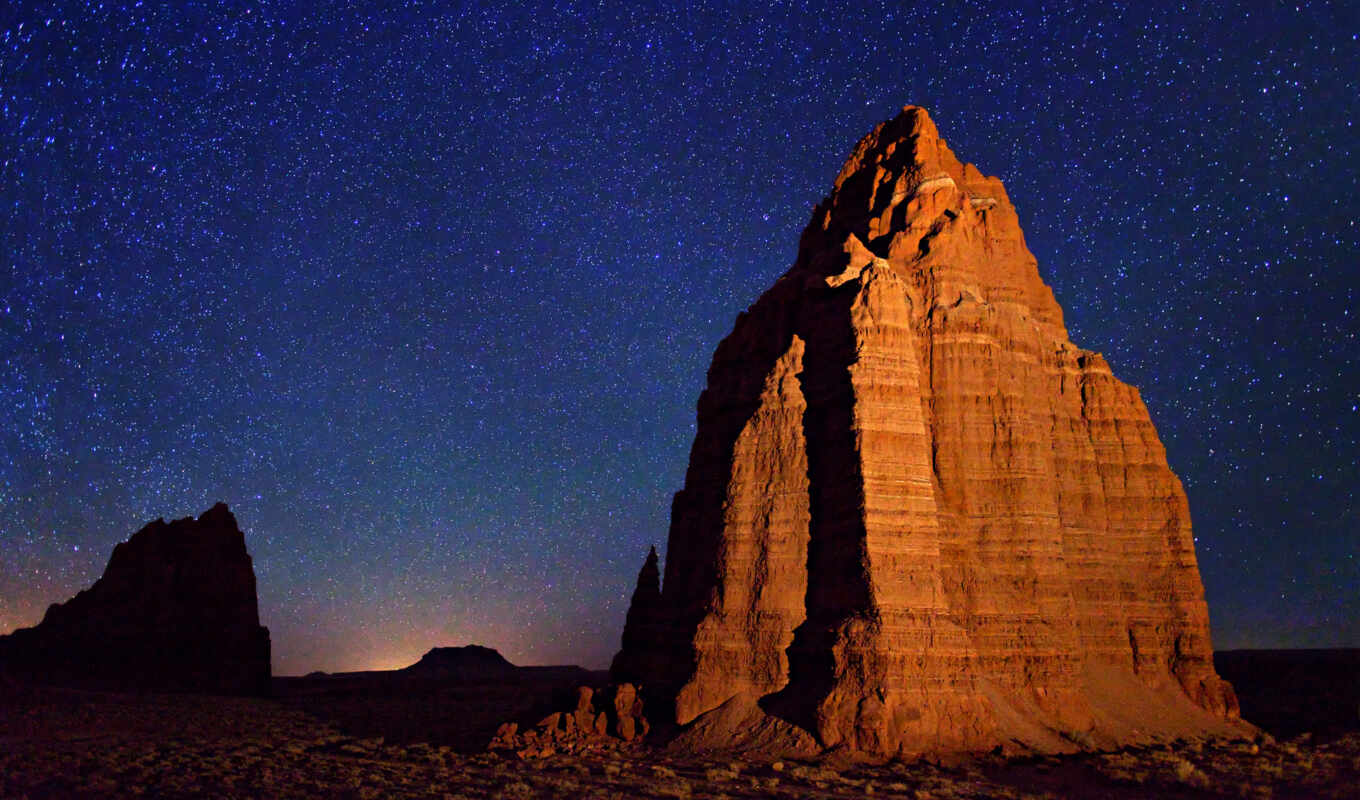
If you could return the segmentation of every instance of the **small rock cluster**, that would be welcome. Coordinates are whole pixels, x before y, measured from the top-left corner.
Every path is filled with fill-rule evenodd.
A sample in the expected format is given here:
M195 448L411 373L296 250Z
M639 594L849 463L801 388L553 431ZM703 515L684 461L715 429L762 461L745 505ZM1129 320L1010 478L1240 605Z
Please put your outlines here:
M860 140L800 239L797 260L737 321L715 352L697 408L697 426L684 486L674 497L663 585L652 553L641 571L610 680L647 685L653 717L684 728L682 746L707 751L746 741L773 757L815 746L889 757L1022 746L1036 752L1103 749L1183 736L1246 736L1232 688L1216 674L1187 498L1137 389L1116 379L1104 357L1073 344L1001 181L956 158L925 110L911 105Z
M570 752L639 740L649 732L650 726L643 714L643 705L637 687L627 682L597 691L585 686L579 688L574 710L549 714L530 729L521 731L517 723L508 722L500 726L488 747L493 750L513 750L520 758L546 758L559 752Z

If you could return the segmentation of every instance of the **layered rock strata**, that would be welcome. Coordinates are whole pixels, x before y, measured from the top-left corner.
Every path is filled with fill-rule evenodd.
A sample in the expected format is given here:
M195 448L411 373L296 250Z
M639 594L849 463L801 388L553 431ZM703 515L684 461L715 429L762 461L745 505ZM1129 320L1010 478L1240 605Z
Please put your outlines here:
M1136 389L1116 380L1104 358L1070 343L1060 307L1040 277L1002 183L955 158L924 109L909 106L860 141L804 233L794 266L744 313L713 356L684 487L674 498L664 579L659 595L638 586L614 676L643 683L652 717L662 709L682 726L722 708L730 727L755 724L731 709L779 718L813 734L819 746L888 755L1010 747L1058 750L1238 729L1233 691L1213 671L1206 605L1195 559L1187 501Z
M24 679L50 683L122 689L167 689L239 694L268 694L271 676L269 631L259 623L255 576L242 531L226 505L219 503L196 519L184 518L170 523L157 519L117 546L100 580L65 603L51 605L40 624L0 637L0 668Z

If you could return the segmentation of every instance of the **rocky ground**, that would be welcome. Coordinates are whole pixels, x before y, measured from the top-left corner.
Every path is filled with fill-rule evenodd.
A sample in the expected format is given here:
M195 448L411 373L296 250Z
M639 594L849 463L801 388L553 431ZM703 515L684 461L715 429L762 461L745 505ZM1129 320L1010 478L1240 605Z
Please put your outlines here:
M529 726L554 711L571 708L581 685L597 687L607 683L607 674L568 667L523 669L512 667L504 675L472 677L412 674L409 670L328 675L274 679L274 697L283 705L303 712L350 735L364 739L380 738L395 744L421 742L448 746L458 752L483 751L501 724L510 720Z
M512 753L461 753L449 747L351 736L303 710L275 700L173 695L135 695L11 686L0 689L0 798L95 797L413 797L786 798L875 797L937 798L1146 797L1351 798L1360 786L1360 733L1346 732L1315 741L1312 737L1227 743L1192 742L1104 754L1000 761L984 759L948 767L921 763L864 766L788 762L698 761L633 746L609 745L523 760Z

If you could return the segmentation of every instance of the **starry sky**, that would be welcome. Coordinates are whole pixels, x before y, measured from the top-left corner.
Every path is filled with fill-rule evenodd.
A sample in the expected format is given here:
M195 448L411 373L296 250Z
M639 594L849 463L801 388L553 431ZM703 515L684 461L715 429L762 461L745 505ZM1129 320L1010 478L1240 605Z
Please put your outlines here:
M1360 5L1342 2L792 5L702 3L653 12L642 4L170 3L113 1L0 7L0 633L29 624L98 577L114 545L151 519L195 515L224 499L245 529L278 674L405 666L433 645L487 644L517 663L608 664L646 547L665 543L671 494L681 486L707 360L735 317L793 263L799 234L856 140L907 102L925 105L958 156L1005 180L1044 278L1054 289L1076 344L1105 353L1120 378L1140 388L1189 495L1216 647L1360 646L1360 469L1360 228Z

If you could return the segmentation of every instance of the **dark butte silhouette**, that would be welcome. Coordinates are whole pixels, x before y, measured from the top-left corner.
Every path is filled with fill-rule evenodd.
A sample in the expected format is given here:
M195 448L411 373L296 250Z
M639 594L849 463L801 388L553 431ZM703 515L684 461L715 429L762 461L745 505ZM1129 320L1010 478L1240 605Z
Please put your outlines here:
M269 631L259 624L255 574L240 528L225 504L219 503L198 518L151 522L115 549L101 579L64 604L52 604L39 625L0 637L0 669L26 681L117 689L163 689L239 694L268 694L271 684Z

